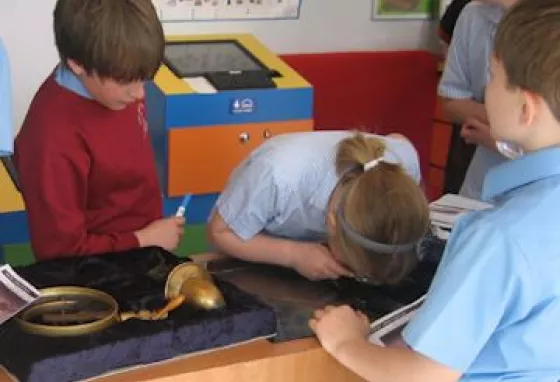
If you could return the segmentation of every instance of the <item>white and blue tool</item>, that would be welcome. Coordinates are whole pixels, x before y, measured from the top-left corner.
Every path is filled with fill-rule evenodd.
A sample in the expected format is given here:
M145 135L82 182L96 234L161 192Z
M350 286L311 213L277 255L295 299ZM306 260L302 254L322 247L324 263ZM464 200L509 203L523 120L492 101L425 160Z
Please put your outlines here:
M181 204L178 208L175 215L177 217L184 217L186 212L186 210L192 198L192 196L191 194L187 194L183 199L182 203Z

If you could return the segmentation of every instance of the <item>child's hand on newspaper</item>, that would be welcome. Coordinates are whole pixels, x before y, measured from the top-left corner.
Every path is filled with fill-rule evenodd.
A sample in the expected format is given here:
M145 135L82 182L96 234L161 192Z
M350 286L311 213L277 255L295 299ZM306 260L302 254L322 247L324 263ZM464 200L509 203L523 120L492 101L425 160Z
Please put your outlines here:
M369 321L367 317L360 312L354 310L348 306L332 307L334 306L328 306L323 309L315 311L314 316L309 323L310 327L314 331L325 350L333 356L340 348L349 343L367 341L367 336L369 332Z

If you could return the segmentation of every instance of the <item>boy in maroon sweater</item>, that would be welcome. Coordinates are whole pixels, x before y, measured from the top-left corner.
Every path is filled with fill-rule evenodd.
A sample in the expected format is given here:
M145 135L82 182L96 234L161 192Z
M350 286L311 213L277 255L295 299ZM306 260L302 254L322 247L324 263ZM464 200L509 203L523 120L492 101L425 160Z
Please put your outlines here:
M32 247L38 260L121 251L139 247L156 246L171 250L177 246L183 231L183 218L162 218L162 201L145 117L144 94L144 81L153 77L163 57L164 34L151 0L58 0L54 13L54 29L60 64L41 86L31 104L21 130L15 142L15 161L28 216Z

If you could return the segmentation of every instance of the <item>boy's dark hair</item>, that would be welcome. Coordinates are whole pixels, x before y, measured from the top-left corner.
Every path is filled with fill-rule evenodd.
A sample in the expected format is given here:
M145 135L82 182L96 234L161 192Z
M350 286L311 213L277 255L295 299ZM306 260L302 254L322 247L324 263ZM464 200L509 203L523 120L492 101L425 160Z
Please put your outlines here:
M56 43L60 58L64 65L70 58L85 68L88 74L94 73L101 77L125 83L134 81L151 79L157 71L163 58L165 42L163 29L151 0L57 0L54 12L54 29Z
M460 14L466 5L473 0L453 0L448 6L443 14L439 23L437 32L440 38L449 44L453 36L458 19Z
M499 26L495 40L494 55L504 66L510 86L520 88L541 95L549 106L556 119L560 122L560 0L521 0L507 12Z

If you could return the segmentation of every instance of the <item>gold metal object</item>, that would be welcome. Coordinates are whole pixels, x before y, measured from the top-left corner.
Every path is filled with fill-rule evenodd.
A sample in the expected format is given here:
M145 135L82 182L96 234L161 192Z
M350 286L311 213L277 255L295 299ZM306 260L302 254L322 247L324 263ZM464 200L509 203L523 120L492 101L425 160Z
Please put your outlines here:
M156 313L146 310L141 310L137 312L119 312L117 302L109 295L98 290L80 287L54 287L42 289L40 299L21 313L17 319L22 329L29 333L47 336L72 336L93 333L105 329L113 324L131 319L135 319L153 321L167 318L167 312ZM91 309L96 305L99 310Z
M170 301L170 305L175 299L182 298L188 304L206 310L218 309L226 305L223 295L213 282L209 273L199 265L191 262L181 264L173 269L169 275L167 281L165 288L165 298Z
M119 321L118 308L117 302L109 295L103 292L93 289L77 287L54 287L41 290L41 298L31 306L22 312L17 319L22 329L28 333L49 336L72 336L96 332L104 329ZM65 310L71 310L80 300L84 301L86 300L95 301L101 305L105 305L106 309L103 314L89 322L72 325L67 325L57 324L56 315L60 316L64 314ZM54 317L55 325L50 325L43 321ZM66 319L71 319L76 318L71 316ZM61 319L65 317L57 317Z
M198 265L188 262L175 267L169 274L165 287L165 296L168 302L165 307L157 311L142 310L137 312L119 312L118 304L112 296L99 290L80 287L57 287L42 289L40 298L17 317L19 324L23 330L29 333L54 337L83 335L100 331L114 324L131 319L135 319L153 321L166 319L169 313L184 303L206 310L217 309L226 305L222 294L214 284L211 277L207 271Z

